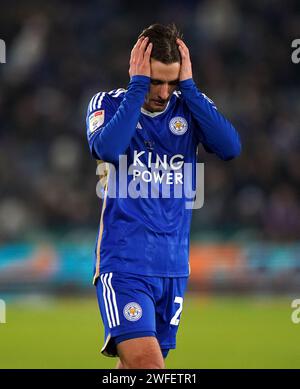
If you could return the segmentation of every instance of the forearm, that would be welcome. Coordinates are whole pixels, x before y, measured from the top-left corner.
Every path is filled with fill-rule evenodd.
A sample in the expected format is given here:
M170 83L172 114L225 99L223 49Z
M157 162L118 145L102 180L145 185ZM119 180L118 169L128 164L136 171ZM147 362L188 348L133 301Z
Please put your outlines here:
M219 156L222 160L228 160L233 158L240 154L241 146L239 136L237 132L233 126L223 115L219 113L214 104L209 101L198 89L192 79L188 79L180 82L180 88L183 97L187 105L191 112L193 117L197 124L196 131L202 132L200 136L203 140L204 144L213 152Z
M140 109L144 102L145 96L149 88L150 78L145 76L135 76L132 77L123 100L115 114L108 123L95 134L92 140L92 149L95 156L108 162L117 162L120 155L124 154L136 130L136 128L140 114Z

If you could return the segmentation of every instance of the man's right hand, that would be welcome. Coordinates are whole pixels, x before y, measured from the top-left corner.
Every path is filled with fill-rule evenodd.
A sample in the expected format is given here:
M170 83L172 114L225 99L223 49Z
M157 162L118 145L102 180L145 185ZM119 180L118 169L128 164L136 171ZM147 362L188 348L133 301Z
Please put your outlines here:
M142 36L138 40L133 48L131 52L129 72L130 77L137 75L142 75L150 77L151 70L150 67L150 57L153 44L151 43L148 44L149 38Z

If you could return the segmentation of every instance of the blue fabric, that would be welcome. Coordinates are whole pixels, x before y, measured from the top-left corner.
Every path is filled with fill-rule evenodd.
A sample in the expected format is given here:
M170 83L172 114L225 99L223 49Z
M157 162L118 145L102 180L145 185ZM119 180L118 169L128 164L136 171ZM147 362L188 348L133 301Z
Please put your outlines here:
M229 160L240 154L241 150L241 145L239 135L233 126L223 115L219 113L214 103L204 94L199 91L192 79L188 79L180 82L179 85L184 101L188 106L196 123L196 133L197 137L207 150L214 153L224 160Z
M145 76L135 76L131 78L126 95L126 99L123 99L119 106L114 106L115 101L111 104L108 94L103 101L103 106L106 112L106 124L101 130L91 134L88 127L89 144L92 153L96 158L105 160L105 161L114 163L118 161L119 155L123 154L128 146L136 130L136 126L140 115L140 108L144 101L145 95L149 88L150 78ZM95 109L89 109L87 117L87 120L92 113L102 108L96 105Z
M146 331L142 332L135 332L118 336L114 337L114 341L116 345L117 345L122 342L130 339L134 339L144 337L156 337L156 333L151 331Z
M176 335L179 327L180 317L179 309L182 308L182 304L178 302L178 298L183 300L187 284L187 277L181 278L162 278L139 276L133 274L121 273L107 273L101 275L96 284L97 296L102 319L104 325L105 333L104 342L110 338L105 350L106 355L116 355L116 343L123 339L135 337L135 335L146 333L156 336L160 345L161 349L171 349L176 347Z
M186 204L193 202L193 197L189 196L191 190L195 190L195 176L198 144L202 142L208 151L215 152L221 159L230 159L240 153L240 144L238 134L232 125L218 111L213 103L196 88L193 80L187 80L180 83L181 94L177 92L173 94L165 111L155 115L140 110L149 89L150 77L140 76L133 76L127 90L115 90L107 93L101 92L94 96L89 105L87 119L87 136L93 157L114 163L110 168L103 220L103 228L96 243L95 258L95 271L102 273L113 272L124 272L157 277L184 277L189 275L189 238L192 209L187 209ZM139 192L136 198L129 195L130 185L135 184L134 177L135 173L141 173L139 169L144 169L142 179L136 188ZM99 128L90 125L94 112L100 112L104 120L99 122ZM116 158L123 153L127 159L124 172ZM184 168L178 169L179 163L193 167L186 173ZM155 171L156 166L162 167L165 162L169 170ZM155 187L155 195L159 198L152 198L150 184ZM162 198L166 187L170 193L169 198ZM178 189L182 192L182 197L175 197ZM164 178L163 184L157 174ZM177 178L182 174L182 183ZM100 268L96 258L100 258Z
M165 359L167 357L170 350L168 349L162 349L161 352L162 350L162 354Z

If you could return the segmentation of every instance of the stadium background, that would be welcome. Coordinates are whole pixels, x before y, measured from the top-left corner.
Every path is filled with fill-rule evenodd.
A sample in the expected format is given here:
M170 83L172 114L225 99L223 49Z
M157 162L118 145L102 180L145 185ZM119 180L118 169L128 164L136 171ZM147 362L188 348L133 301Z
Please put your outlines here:
M0 21L0 38L7 43L7 64L0 64L0 296L6 304L6 324L0 324L0 368L106 368L115 366L115 360L98 356L103 334L91 279L95 236L102 202L96 196L96 166L89 153L85 135L85 115L88 99L99 90L109 90L127 85L129 53L138 33L152 22L176 22L183 32L191 52L195 80L199 86L233 122L241 135L243 150L241 157L226 163L211 155L200 152L200 161L205 162L205 205L194 213L191 238L191 259L192 273L179 331L177 351L171 353L166 366L172 368L300 368L300 326L291 322L291 301L300 297L300 205L299 201L300 177L299 131L300 115L299 82L300 66L291 62L291 42L300 36L300 3L295 0L195 1L154 1L150 2L110 0L40 2L12 0L1 4Z

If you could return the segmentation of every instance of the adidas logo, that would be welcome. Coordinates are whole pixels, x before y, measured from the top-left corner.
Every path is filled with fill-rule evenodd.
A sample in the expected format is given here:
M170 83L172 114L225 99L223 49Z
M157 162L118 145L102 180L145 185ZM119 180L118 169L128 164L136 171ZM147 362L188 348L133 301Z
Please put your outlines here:
M138 129L142 129L142 127L140 123L138 121L136 128Z

